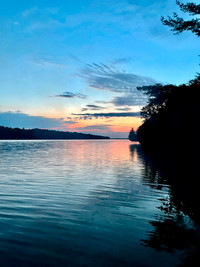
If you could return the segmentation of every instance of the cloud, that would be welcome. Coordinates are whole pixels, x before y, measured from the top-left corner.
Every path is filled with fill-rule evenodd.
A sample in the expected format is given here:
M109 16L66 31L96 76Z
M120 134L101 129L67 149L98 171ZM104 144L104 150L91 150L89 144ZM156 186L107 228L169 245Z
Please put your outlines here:
M33 22L25 28L25 32L30 33L36 31L40 31L51 30L59 28L62 28L66 27L65 23L60 22L60 21L55 19L49 18L48 21L35 21Z
M88 108L82 108L81 111L84 112L88 110Z
M69 98L73 98L77 97L82 99L86 99L88 97L86 95L79 93L65 92L64 93L54 96L56 97Z
M111 102L112 103L116 106L142 106L146 105L147 101L147 97L141 93L139 92L135 93L134 91L131 95L130 93L123 96L118 96L114 98Z
M121 111L130 111L132 109L128 107L124 107L122 108L116 108L116 110Z
M87 105L85 106L88 107L88 108L96 110L97 109L104 109L104 107L92 104Z
M82 70L81 75L83 77L87 80L89 86L96 89L106 90L117 93L121 93L121 96L117 96L109 102L102 101L98 103L106 104L110 103L116 106L142 106L146 105L147 101L147 97L139 91L138 92L137 87L151 85L157 82L151 78L124 72L117 69L112 65L100 64L93 63L91 64L87 64L85 68ZM124 61L129 60L125 58L122 58L118 61ZM81 111L87 111L85 109Z
M116 58L113 60L112 60L111 64L113 65L126 64L131 62L132 61L134 60L130 57L122 57L120 58Z
M86 79L88 83L89 86L96 89L106 90L114 92L123 93L132 93L134 90L136 94L136 88L140 86L150 85L156 83L156 81L151 78L137 75L130 73L125 73L127 72L117 70L115 67L107 65L100 63L102 64L91 63L93 64L87 64L87 65L82 71L80 76Z
M81 109L82 113L83 111L92 110L101 110L106 108L98 105L91 104L87 104L89 105L86 105L86 107Z
M121 113L117 112L112 112L108 113L90 113L76 114L72 113L72 115L79 116L80 116L80 119L87 119L98 118L102 118L119 117L138 117L140 116L140 112L119 112Z
M9 127L28 128L40 128L47 129L60 128L65 127L66 130L68 124L69 125L77 123L71 120L67 121L62 118L54 119L56 118L49 118L41 116L33 116L20 112L12 112L8 111L10 112L0 112L0 125L3 126Z
M66 27L66 26L65 22L61 21L60 16L62 17L62 13L59 12L61 8L53 7L45 7L41 8L37 7L33 7L28 9L27 9L18 14L18 17L20 21L20 24L24 26L23 28L25 32L31 33L34 31L48 30Z
M110 126L113 126L111 125L107 125L99 124L97 125L89 125L84 127L80 127L76 128L76 130L87 131L112 131L110 130Z
M65 68L66 68L66 65L58 61L54 60L53 60L49 57L35 57L28 60L28 61L34 64L45 68L50 67Z
M37 7L33 7L28 9L27 9L22 12L21 15L21 16L25 18L29 16L34 15L38 10L38 8Z
M96 100L95 103L102 104L110 104L110 101L108 101Z
M53 34L56 29L62 29L65 31L69 29L78 29L82 27L85 30L96 33L96 28L104 30L110 28L123 32L129 32L131 35L134 34L141 37L146 40L155 36L156 40L160 42L161 37L169 39L170 33L160 22L160 15L162 10L162 15L169 14L169 8L176 11L176 5L174 0L168 0L166 4L154 0L145 2L145 1L110 0L108 5L107 1L99 1L95 2L95 5L89 5L84 8L84 12L79 12L72 14L62 8L52 7L42 8L34 7L23 11L20 15L21 20L20 23L26 25L24 30L30 33L34 31L48 31L53 30Z

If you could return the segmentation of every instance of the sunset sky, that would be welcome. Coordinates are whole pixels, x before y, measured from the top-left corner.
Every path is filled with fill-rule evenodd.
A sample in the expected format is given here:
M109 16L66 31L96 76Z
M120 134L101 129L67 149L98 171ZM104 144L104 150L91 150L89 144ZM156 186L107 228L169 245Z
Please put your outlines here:
M175 11L179 12L175 0L158 1L158 0L80 0L75 1L67 0L28 0L0 0L0 90L1 94L0 109L0 125L12 127L37 128L42 128L75 131L105 135L112 137L127 137L131 127L137 128L142 122L138 112L146 102L146 98L135 88L139 86L157 83L173 83L178 84L186 82L194 77L199 67L199 45L196 36L190 33L184 33L180 35L173 35L169 28L161 24L160 17L170 15Z

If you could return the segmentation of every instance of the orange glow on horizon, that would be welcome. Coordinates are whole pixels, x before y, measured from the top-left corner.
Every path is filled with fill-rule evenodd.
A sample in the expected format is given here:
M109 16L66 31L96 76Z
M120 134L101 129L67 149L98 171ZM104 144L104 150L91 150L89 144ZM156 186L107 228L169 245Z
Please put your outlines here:
M134 128L134 130L137 130L138 128L142 123L142 119L138 117L116 117L114 118L107 119L103 118L92 119L84 120L80 120L82 119L77 120L77 123L69 125L68 126L71 130L86 131L90 131L95 130L101 132L103 131L99 129L98 130L98 126L103 126L107 127L110 131L117 132L129 132L131 128ZM84 128L88 126L91 126L91 129ZM96 130L95 127L95 126L97 126Z
M77 132L86 132L98 134L110 134L119 132L124 133L128 133L132 127L135 131L139 128L138 127L142 124L142 118L140 117L96 117L98 118L92 117L86 117L86 119L85 119L80 116L74 115L71 113L66 114L60 113L54 113L54 115L50 113L47 116L43 115L45 114L41 115L47 118L57 120L60 122L60 126L52 128L54 130L64 131Z

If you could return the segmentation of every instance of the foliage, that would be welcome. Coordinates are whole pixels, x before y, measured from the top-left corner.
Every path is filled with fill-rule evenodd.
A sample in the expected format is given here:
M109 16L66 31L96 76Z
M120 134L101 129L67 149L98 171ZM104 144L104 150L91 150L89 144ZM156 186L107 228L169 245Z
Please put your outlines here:
M170 95L174 89L176 87L172 85L167 85L165 86L160 84L156 84L156 85L147 86L139 87L138 90L141 91L148 96L148 101L146 106L142 108L141 112L141 116L145 119L147 119L156 114L157 114L166 107L170 97Z
M132 128L130 132L129 131L129 136L128 137L130 141L137 141L137 135L133 128Z
M166 20L162 15L161 19L162 23L172 28L172 31L177 34L182 32L185 31L190 31L197 35L199 38L200 34L200 21L199 17L196 16L199 15L200 15L200 5L196 4L191 2L184 4L177 0L176 2L182 12L187 13L190 15L194 16L196 17L190 20L184 20L183 18L179 17L177 13L175 12L173 13L173 17L168 16L168 17Z
M144 123L139 127L137 135L139 140L146 152L159 159L161 155L173 158L171 154L172 152L174 160L175 161L178 168L178 164L175 158L181 158L183 162L186 160L183 156L185 153L184 149L186 149L188 155L195 155L192 159L194 167L192 169L200 174L199 163L198 164L200 147L200 115L199 102L200 80L200 74L193 80L192 80L187 84L183 84L178 86L174 85L158 85L146 87L142 87L139 89L149 96L148 104L143 108L141 113L144 119ZM190 142L190 146L186 148L183 144L188 141Z
M200 87L200 75L198 74L196 78L188 82L188 84L182 84L178 86L170 84L168 85L164 85L158 84L149 86L139 87L138 90L139 90L148 96L148 100L147 105L143 107L141 111L141 115L145 120L156 117L161 117L165 113L169 114L172 110L176 112L178 108L179 110L184 109L193 105L193 107L198 106L198 102Z

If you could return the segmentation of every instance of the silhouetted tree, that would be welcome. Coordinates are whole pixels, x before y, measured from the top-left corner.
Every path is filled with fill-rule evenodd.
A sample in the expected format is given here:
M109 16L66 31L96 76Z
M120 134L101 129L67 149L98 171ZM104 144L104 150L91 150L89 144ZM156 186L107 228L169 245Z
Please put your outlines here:
M148 99L147 105L142 108L141 112L141 116L145 119L147 119L160 112L164 109L165 109L172 93L177 87L173 85L167 85L157 84L155 85L139 87L138 86L138 90L142 92L147 95Z
M129 131L129 136L128 137L130 141L137 141L137 137L136 133L133 128L132 128L130 132Z
M200 5L191 2L184 4L177 0L176 2L182 12L187 13L190 15L192 15L196 17L190 20L184 20L183 18L179 17L177 13L175 12L173 13L173 17L168 16L168 17L166 20L162 15L161 19L162 23L172 28L172 31L176 34L180 33L184 31L190 31L197 35L199 38L200 34L200 21L199 17L196 16L199 15L200 15Z
M139 128L137 132L138 139L146 153L151 157L157 160L162 165L163 169L171 164L170 168L174 170L174 174L179 172L181 172L183 176L190 176L197 177L200 173L199 163L200 157L200 113L198 96L200 89L200 74L195 78L197 79L192 80L187 84L183 84L178 86L174 85L158 85L147 87L142 87L139 89L149 96L148 104L143 108L141 113L144 119L144 123ZM182 146L186 141L190 141L190 146ZM184 156L187 155L194 155L191 159ZM185 164L187 167L187 171L181 167ZM185 130L188 121L188 131Z
M159 84L148 86L138 87L138 90L142 92L148 96L147 105L142 108L141 112L141 116L146 120L156 117L156 118L161 117L164 113L168 113L168 117L171 109L176 112L181 109L186 109L192 105L194 112L198 103L198 97L200 89L200 74L198 74L195 79L191 80L186 84L182 84L178 86L170 84L168 85L163 85ZM194 114L195 116L195 111Z

